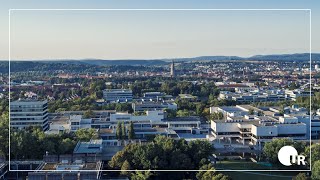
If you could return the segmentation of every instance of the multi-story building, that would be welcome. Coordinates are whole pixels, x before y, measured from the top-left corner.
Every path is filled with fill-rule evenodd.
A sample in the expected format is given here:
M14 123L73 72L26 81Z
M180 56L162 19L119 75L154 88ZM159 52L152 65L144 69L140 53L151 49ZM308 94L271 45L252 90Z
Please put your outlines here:
M140 101L142 102L138 102L132 103L132 108L134 111L135 112L152 111L153 110L161 110L168 109L177 110L177 104L175 103L166 102L162 102L144 101Z
M132 122L134 127L135 133L135 137L138 139L145 139L149 137L147 136L164 135L169 136L175 138L179 138L179 134L189 134L191 137L194 133L195 135L204 134L208 134L208 128L202 128L200 118L195 116L186 117L166 118L165 112L162 110L157 111L146 111L146 114L138 115L127 113L109 113L110 118L104 118L94 117L86 118L78 112L74 113L69 112L63 116L61 116L57 119L52 119L50 126L50 132L57 133L62 131L73 132L79 129L83 129L94 128L99 132L100 136L103 140L112 140L116 139L116 129L118 122L124 123L128 131L130 122Z
M222 99L231 100L243 103L252 102L268 102L281 101L285 100L285 95L283 91L279 90L256 90L254 91L238 91L234 92L226 91L221 91L219 95L219 98Z
M50 155L44 156L44 160L41 163L36 169L36 171L28 172L28 178L26 178L30 180L49 179L65 179L63 180L72 179L76 180L79 179L101 179L102 174L101 171L103 166L103 162L101 160L101 156L96 155L89 152L97 152L94 144L87 148L87 155L78 154L74 153L73 155L69 154L70 155Z
M143 94L143 99L154 101L161 101L163 96L165 96L165 93L161 92L147 92Z
M25 100L17 100L19 101L14 101L10 103L10 126L13 128L21 129L33 126L37 126L42 128L44 131L48 130L49 126L48 125L48 105L47 101Z
M314 94L314 92L307 91L299 89L295 89L297 90L286 90L285 92L286 98L291 100L296 101L297 98L300 97L310 97L310 95L313 96Z
M220 112L224 115L223 119L217 120L213 120L211 123L211 127L212 131L211 134L215 139L220 140L227 140L231 142L239 142L245 144L257 145L261 147L265 142L268 142L275 138L289 138L295 140L303 140L308 141L310 136L309 131L310 125L307 120L311 118L307 116L299 116L288 114L282 116L276 108L258 108L248 105L237 105L239 106L225 107L215 107L210 109L211 113L216 112ZM252 109L254 113L252 114L249 109Z
M126 89L105 89L107 90L103 90L103 97L106 102L112 102L110 103L116 102L120 103L127 102L131 102L133 97L132 90Z

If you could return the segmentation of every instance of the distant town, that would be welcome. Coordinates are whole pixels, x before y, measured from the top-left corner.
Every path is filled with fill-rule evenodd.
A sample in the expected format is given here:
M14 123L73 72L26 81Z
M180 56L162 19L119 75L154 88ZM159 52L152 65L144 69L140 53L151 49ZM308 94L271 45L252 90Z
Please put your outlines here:
M311 68L309 60L292 60L284 59L274 60L236 59L215 60L202 57L201 60L182 60L176 59L146 64L117 64L109 65L86 62L49 62L11 61L10 83L8 77L7 62L0 62L0 109L3 121L10 122L10 153L5 139L0 139L0 175L13 179L17 176L26 177L30 180L37 179L113 179L135 179L153 177L162 179L172 175L168 172L160 174L151 170L172 170L176 169L191 170L220 170L224 169L235 170L247 169L262 170L289 170L278 162L277 153L283 145L291 145L307 157L307 164L303 166L293 166L289 168L298 171L285 175L289 177L301 176L298 170L308 170L310 164L316 163L315 159L310 158L310 148L319 149L320 127L320 63L312 62ZM177 179L203 179L204 174L200 172L176 173ZM221 179L232 179L236 175L222 172L213 174ZM10 154L10 169L27 171L25 173L7 172L9 155ZM115 170L111 174L101 170ZM0 130L5 127L5 123L0 124ZM137 169L146 170L138 173Z

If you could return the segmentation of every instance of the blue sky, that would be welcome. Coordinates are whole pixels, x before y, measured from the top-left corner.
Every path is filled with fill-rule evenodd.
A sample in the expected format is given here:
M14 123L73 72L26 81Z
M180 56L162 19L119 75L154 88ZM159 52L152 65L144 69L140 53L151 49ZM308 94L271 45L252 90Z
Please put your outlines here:
M112 59L137 59L187 57L210 55L230 55L249 56L259 54L301 53L309 51L309 11L304 11L11 11L11 58L21 60L28 59L78 59L89 58ZM227 0L223 1L170 1L166 0L158 1L136 1L132 0L124 1L111 1L93 0L89 1L75 0L63 1L59 0L43 1L1 1L0 12L0 59L8 59L8 9L17 8L106 8L211 8L219 9L224 8L306 8L312 10L312 52L320 52L320 37L317 31L319 29L320 3L316 1L277 0L259 1L244 0L240 2Z

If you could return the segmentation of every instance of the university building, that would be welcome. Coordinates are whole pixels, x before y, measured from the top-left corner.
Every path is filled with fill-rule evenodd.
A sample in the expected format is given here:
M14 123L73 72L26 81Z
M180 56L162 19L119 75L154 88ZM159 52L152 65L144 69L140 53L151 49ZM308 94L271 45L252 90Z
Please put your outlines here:
M27 100L19 100L11 102L10 103L10 125L12 128L19 129L23 129L29 127L33 127L37 126L42 128L44 132L45 131L48 130L49 126L48 125L48 105L47 101Z
M107 89L103 90L103 97L106 102L111 103L120 103L131 102L133 97L132 90L126 89Z
M209 108L211 113L216 113L218 112L223 114L223 118L211 121L211 136L219 141L222 140L230 141L230 143L235 142L251 145L256 145L261 147L264 143L276 138L289 138L293 140L306 141L310 141L310 136L314 137L317 135L312 131L310 132L310 125L312 129L315 130L313 126L317 126L319 121L313 118L311 125L310 122L310 117L308 114L307 109L294 107L285 109L285 114L281 114L279 109L275 107L259 107L259 108L248 105L239 105L235 106L213 107Z

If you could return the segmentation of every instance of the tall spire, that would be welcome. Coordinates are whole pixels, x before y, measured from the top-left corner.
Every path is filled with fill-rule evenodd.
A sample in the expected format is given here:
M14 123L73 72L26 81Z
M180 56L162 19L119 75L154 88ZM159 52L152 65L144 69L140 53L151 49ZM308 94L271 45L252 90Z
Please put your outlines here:
M171 77L174 77L175 75L175 69L174 65L174 61L173 59L171 65L171 69L170 73Z

